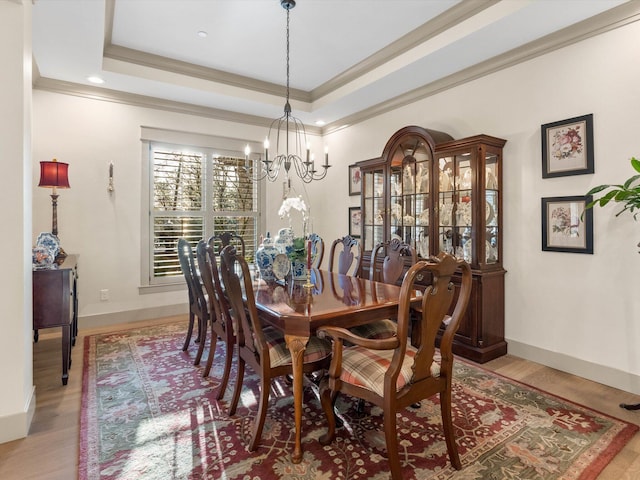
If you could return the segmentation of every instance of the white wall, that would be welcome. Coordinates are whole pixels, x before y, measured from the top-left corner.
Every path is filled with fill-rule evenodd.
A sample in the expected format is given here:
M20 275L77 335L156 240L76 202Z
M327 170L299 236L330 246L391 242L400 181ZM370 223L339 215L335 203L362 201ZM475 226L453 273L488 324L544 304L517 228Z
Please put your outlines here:
M620 181L631 173L627 158L640 154L638 142L639 70L638 62L640 26L636 23L450 90L327 136L333 166L326 180L295 188L310 197L315 230L329 242L347 232L347 207L357 205L360 199L348 196L347 166L359 160L379 156L388 138L401 127L413 124L444 131L456 138L483 133L508 139L505 148L504 262L506 270L506 332L511 352L625 389L640 392L640 359L636 353L640 338L636 323L640 318L640 302L634 292L640 261L635 245L640 239L640 225L627 218L614 218L611 208L595 211L595 255L541 252L540 197L583 194L595 184ZM121 312L120 320L184 307L185 292L140 295L138 290L140 265L140 125L261 141L267 129L35 90L34 95L34 163L55 157L70 164L71 189L60 192L58 222L63 247L69 252L80 253L80 327L95 324ZM589 113L594 113L596 174L541 180L540 124ZM34 189L33 236L50 229L51 206L48 191ZM266 221L272 233L284 224L275 213L280 202L281 184L269 184ZM107 165L112 159L115 164L115 195L107 194ZM112 300L100 303L99 289L109 288Z
M2 392L0 396L0 443L26 436L35 408L35 394L32 381L31 292L31 125L31 3L0 2L0 61L2 65L0 76L3 86L0 93L0 159L3 169L3 224L0 242L4 272L0 281L0 375L2 379Z
M640 118L637 113L640 103L640 66L636 60L640 54L640 23L632 24L442 93L331 135L327 139L336 155L350 162L380 155L387 139L402 126L413 124L444 131L457 138L483 133L507 139L504 154L504 263L506 271L506 335L511 353L633 392L640 392L640 299L636 282L640 271L640 259L636 245L640 239L640 224L629 216L614 218L614 206L594 211L594 255L541 252L541 197L585 194L593 186L604 183L620 183L634 173L629 164L630 156L640 156ZM542 179L540 125L589 113L594 114L595 174L546 179ZM330 220L323 224L330 239L347 230L346 205L358 205L358 197L347 198L345 185L331 185L332 205L344 205L344 220L333 228ZM340 177L347 178L346 166L342 166Z

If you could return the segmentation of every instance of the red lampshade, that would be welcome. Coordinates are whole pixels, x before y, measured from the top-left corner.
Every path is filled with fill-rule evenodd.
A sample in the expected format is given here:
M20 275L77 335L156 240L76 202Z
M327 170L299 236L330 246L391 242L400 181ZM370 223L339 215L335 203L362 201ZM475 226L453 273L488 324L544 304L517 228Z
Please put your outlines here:
M70 188L68 177L68 163L58 162L54 159L53 161L40 161L40 181L38 185L40 187Z

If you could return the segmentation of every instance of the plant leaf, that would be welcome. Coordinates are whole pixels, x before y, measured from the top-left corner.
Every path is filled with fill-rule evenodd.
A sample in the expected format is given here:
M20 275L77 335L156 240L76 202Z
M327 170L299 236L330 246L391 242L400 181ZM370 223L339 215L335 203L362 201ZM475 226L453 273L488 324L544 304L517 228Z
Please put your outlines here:
M610 187L610 185L601 185L594 187L586 193L588 194L586 195L590 195L601 192L603 190Z
M636 175L631 177L626 181L625 182L623 186L624 188L628 189L632 183L633 183L638 179L640 178L640 175Z

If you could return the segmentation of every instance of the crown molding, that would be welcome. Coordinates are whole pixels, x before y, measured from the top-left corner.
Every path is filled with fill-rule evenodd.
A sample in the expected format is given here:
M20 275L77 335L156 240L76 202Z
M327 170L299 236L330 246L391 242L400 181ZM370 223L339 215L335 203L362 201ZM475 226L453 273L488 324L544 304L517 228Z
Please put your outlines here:
M269 128L274 119L269 118L180 102L162 99L155 97L141 95L57 80L44 77L39 77L33 84L34 89L59 93L85 98L111 102L184 114L193 115L236 123L259 126ZM306 132L320 136L323 132L319 127L312 125L305 125Z
M587 39L640 20L640 1L632 0L615 8L539 39L470 67L378 104L323 126L323 134L328 134L420 100L477 79Z
M314 125L304 125L308 133L323 135L339 130L482 77L634 22L640 20L640 2L634 0L562 30L458 72L328 124L321 128ZM273 119L151 97L34 76L34 88L88 98L205 117L237 123L269 127ZM217 71L225 79L225 83L280 95L282 93L268 90L282 87L248 78L151 55L117 46L109 46L110 57L126 61L135 57L135 63L165 70L170 66L184 68L183 73L209 79L206 75ZM359 75L383 61L386 55L408 49L421 33L414 31L391 45L386 53L382 51L357 65L351 71L331 80L334 86L341 85L352 75ZM456 15L442 15L433 20L442 28L447 28L447 22L458 22L474 13L473 9L459 9ZM496 1L490 1L477 5L473 2L461 2L475 5L476 9L486 8ZM317 94L315 90L313 94L300 91L306 99ZM107 13L114 0L107 0ZM112 15L107 14L106 23L112 22Z
M458 4L400 38L347 70L312 90L311 96L314 101L321 98L367 74L386 63L420 45L484 10L498 3L501 0L481 0L483 1L462 2Z
M111 44L104 47L103 58L174 73L252 91L281 97L286 89L283 85L262 81L256 79L190 63ZM312 100L311 93L303 90L290 88L290 99L308 103Z

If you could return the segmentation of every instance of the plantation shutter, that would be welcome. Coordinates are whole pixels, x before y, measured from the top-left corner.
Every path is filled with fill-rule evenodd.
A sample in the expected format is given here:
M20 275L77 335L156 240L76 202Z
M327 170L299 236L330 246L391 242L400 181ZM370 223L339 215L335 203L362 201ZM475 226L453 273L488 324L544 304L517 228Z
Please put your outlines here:
M178 238L184 237L194 246L204 235L203 156L201 152L190 153L153 149L153 213L153 277L181 275L181 271L176 248Z
M213 234L220 234L226 231L232 231L243 238L246 248L245 255L248 261L253 260L255 247L258 217L258 197L257 184L247 172L245 159L226 157L213 157L212 180L213 191L212 198L213 224Z

